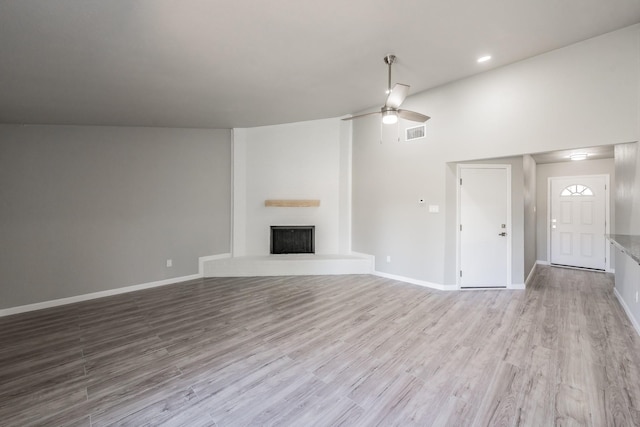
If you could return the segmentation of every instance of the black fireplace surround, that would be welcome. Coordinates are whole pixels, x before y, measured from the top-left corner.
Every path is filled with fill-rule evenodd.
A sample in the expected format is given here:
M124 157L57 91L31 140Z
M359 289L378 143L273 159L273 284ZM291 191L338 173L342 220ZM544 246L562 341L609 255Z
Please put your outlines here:
M271 226L270 254L311 254L315 253L315 226Z

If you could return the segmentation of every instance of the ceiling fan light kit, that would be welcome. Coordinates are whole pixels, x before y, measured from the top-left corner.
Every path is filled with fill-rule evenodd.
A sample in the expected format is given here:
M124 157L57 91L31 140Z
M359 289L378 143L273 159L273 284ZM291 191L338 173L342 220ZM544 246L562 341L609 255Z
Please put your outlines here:
M391 71L392 65L396 60L396 55L386 55L383 59L388 66L388 83L387 98L384 104L378 112L367 113L342 119L343 120L351 120L369 115L380 114L382 117L382 124L394 124L398 122L398 117L402 118L406 120L419 122L423 123L430 119L430 117L413 111L400 109L399 107L404 101L408 94L410 86L405 84L397 83L391 88Z
M393 124L397 123L398 119L398 117L395 111L387 110L389 111L383 111L382 114L382 122L385 124Z

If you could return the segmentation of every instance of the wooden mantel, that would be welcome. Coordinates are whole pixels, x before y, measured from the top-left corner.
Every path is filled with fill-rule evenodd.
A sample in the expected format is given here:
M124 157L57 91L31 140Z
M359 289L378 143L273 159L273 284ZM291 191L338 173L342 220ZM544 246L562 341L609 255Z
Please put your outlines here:
M265 201L265 206L268 207L320 207L320 200L316 199L270 199Z

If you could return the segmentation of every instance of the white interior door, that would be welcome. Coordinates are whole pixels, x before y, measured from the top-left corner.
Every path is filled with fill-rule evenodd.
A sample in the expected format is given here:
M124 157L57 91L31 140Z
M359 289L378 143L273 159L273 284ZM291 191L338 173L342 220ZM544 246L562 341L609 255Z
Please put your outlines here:
M564 177L550 178L550 260L551 264L606 270L606 206L607 202L606 191L607 176Z
M462 288L479 287L505 287L509 284L510 246L510 165L500 165L487 167L460 165L459 170L460 184L459 191L459 283Z

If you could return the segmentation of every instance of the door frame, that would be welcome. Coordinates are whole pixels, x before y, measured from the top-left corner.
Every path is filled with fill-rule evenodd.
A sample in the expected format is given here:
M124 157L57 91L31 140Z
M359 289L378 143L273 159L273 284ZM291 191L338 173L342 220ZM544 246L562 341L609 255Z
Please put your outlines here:
M551 226L552 180L557 179L570 179L593 178L597 178L604 177L605 181L605 235L610 235L610 209L611 205L610 192L610 174L593 174L591 175L580 175L558 176L548 177L547 181L547 210L546 219L547 241L547 264L551 266ZM611 268L611 260L610 245L606 244L606 237L605 240L605 272L614 272Z
M455 273L457 289L461 289L461 278L459 273L461 269L461 258L462 246L460 229L461 221L461 188L460 190L461 173L463 169L506 169L507 181L507 225L506 229L507 235L507 281L505 289L509 289L512 284L512 199L511 195L512 191L512 168L510 164L465 164L457 164L456 183L456 266ZM480 290L487 288L476 288ZM464 288L468 289L473 290L473 288Z

